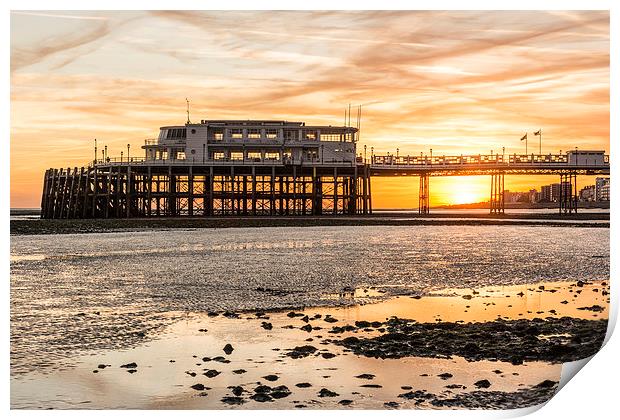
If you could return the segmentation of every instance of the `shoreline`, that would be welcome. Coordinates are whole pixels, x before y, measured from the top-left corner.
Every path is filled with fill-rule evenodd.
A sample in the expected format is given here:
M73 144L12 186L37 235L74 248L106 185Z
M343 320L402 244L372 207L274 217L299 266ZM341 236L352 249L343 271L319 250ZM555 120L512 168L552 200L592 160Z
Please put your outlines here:
M496 226L501 225L516 226L581 227L595 227L610 228L610 213L579 213L565 216L554 213L521 213L498 215L462 213L433 213L425 215L410 213L395 212L361 216L231 216L202 218L198 217L176 218L98 219L35 219L10 221L10 235L17 235L96 233L144 231L151 230L222 228L296 227L335 226Z
M555 392L563 361L584 357L596 352L606 333L602 325L607 318L608 281L578 282L572 281L440 290L421 296L416 294L395 296L381 302L334 307L307 307L289 311L188 313L152 337L148 334L142 341L117 350L90 351L51 372L34 371L11 376L11 404L13 408L166 408L187 409L240 408L245 409L304 408L310 409L341 408L517 408L546 402ZM477 346L492 346L472 360L467 353L470 341L477 333ZM504 330L502 343L483 339L487 328ZM589 344L571 341L570 336L582 338L584 330L588 332ZM420 335L420 327L428 344L410 346ZM437 343L446 339L453 343L453 353ZM512 348L525 331L525 348Z

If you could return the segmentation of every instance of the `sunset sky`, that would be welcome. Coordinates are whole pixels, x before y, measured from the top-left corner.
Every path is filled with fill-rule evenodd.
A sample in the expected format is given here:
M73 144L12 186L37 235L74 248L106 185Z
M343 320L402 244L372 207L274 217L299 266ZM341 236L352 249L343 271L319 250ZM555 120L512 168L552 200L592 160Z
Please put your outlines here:
M473 154L494 152L525 153L525 143L518 140L526 131L530 133L529 152L539 150L532 132L543 128L543 153L555 153L576 147L609 151L609 13L604 11L496 12L430 11L408 12L73 12L11 12L11 207L39 207L44 169L86 165L93 157L93 139L108 145L111 155L117 155L131 142L132 152L138 154L145 138L155 138L159 126L185 123L185 97L191 99L192 119L277 119L305 121L309 124L342 124L344 108L348 104L364 104L360 150L373 146L376 153L418 154L433 149L433 154ZM431 204L488 200L490 177L431 178ZM418 178L373 179L373 207L378 208L409 208L417 206ZM506 189L523 190L558 181L555 177L506 176ZM580 187L593 179L580 177Z

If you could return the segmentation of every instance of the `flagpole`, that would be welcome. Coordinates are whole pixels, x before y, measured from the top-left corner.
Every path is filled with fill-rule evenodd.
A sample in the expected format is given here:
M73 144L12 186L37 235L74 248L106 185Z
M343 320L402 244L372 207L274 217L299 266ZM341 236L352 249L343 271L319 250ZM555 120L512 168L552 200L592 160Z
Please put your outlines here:
M541 149L542 139L542 129L539 129L539 154L542 155Z

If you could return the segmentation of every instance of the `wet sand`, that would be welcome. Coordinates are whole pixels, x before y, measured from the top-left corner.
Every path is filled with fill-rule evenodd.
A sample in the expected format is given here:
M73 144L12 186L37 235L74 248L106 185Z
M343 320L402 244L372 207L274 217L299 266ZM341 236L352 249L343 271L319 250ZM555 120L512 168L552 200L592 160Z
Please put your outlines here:
M609 213L580 213L569 215L560 215L556 213L518 213L498 215L467 213L432 213L425 215L410 213L389 212L363 216L333 216L327 215L318 217L308 216L267 216L188 218L99 219L53 220L40 219L10 220L10 235L57 234L137 231L151 230L246 227L296 227L319 226L444 226L498 225L600 227L609 228Z
M411 354L366 354L342 343L348 336L360 340L379 340L389 333L399 349L408 346L413 338L406 329L395 337L395 325L412 325L433 331L443 325L450 325L455 341L466 341L470 333L455 327L476 326L485 328L494 323L521 320L526 329L537 323L552 326L553 332L532 330L524 334L535 348L543 348L550 339L570 347L578 357L595 353L603 340L605 328L595 328L591 342L580 344L571 339L567 325L583 323L582 327L604 324L608 313L608 285L606 281L593 282L565 282L468 289L446 289L421 296L414 294L387 298L383 302L334 308L316 307L268 313L188 313L154 337L145 336L143 342L121 350L99 351L69 360L62 369L14 375L11 380L11 408L148 408L205 409L243 408L254 409L321 408L516 408L543 403L553 395L566 356L514 362L497 355L475 358L443 351L431 352L422 357ZM381 299L385 287L342 292L347 301ZM516 350L507 344L504 352L511 355Z

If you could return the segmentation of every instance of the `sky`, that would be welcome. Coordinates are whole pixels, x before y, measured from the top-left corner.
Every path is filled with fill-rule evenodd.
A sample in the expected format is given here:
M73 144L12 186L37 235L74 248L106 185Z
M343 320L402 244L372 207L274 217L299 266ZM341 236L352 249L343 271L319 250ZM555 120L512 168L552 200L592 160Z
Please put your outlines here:
M529 132L528 152L537 152L538 144L533 132L542 128L542 153L557 153L570 149L609 150L609 13L605 11L296 11L286 12L212 11L12 11L11 22L11 207L39 207L44 170L48 168L83 166L93 159L93 138L108 146L110 155L118 155L131 143L131 153L140 154L144 139L157 137L159 126L185 123L186 97L191 101L191 119L279 119L318 124L341 125L347 105L364 105L358 151L373 147L376 154L393 153L416 155L433 150L433 156L488 153L525 153L524 133ZM431 205L489 200L490 176L485 177L431 178ZM412 208L418 205L418 178L373 178L373 208ZM524 191L558 181L555 176L506 176L506 190ZM594 182L591 177L579 177L579 187Z

